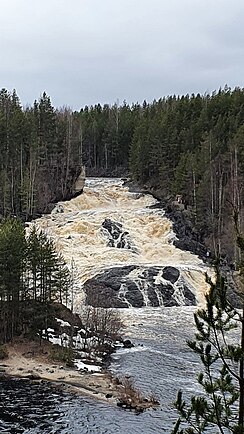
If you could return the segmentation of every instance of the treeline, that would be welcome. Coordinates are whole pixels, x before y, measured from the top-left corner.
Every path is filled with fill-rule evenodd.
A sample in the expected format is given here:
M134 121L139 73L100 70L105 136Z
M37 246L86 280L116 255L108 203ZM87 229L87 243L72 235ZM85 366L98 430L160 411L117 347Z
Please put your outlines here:
M38 333L41 339L42 330L46 330L52 320L53 314L53 303L67 303L67 299L71 284L71 279L69 271L61 255L57 254L53 242L42 232L38 232L34 227L26 238L23 224L17 219L7 219L1 223L0 230L0 344L12 340L15 336L22 335L32 335L34 338Z
M234 234L233 229L233 213L236 208L239 212L241 228L243 223L242 213L243 205L243 195L242 186L244 179L244 90L237 88L233 90L226 87L211 95L197 95L177 97L169 97L150 104L145 104L142 110L140 120L135 129L130 150L130 167L134 178L161 191L161 196L172 199L177 195L181 196L183 202L199 231L200 236L210 248L215 255L227 254L232 261L238 253L233 247Z
M129 105L124 102L122 105L85 107L78 115L81 119L83 139L83 159L89 173L98 175L104 173L110 175L127 173L128 168L134 180L141 184L158 191L161 197L169 201L179 196L198 230L200 241L204 241L215 255L227 254L232 261L237 257L238 251L233 248L233 211L238 208L241 227L243 228L242 218L243 198L242 188L244 172L244 90L239 88L232 90L227 87L211 94L200 95L170 96L148 104L145 100L142 105L136 104Z
M78 112L67 108L55 109L52 105L50 99L45 93L30 107L22 108L15 90L11 93L3 89L0 93L0 148L1 154L0 177L0 212L3 216L16 215L26 220L41 212L49 211L48 202L71 198L73 192L74 184L80 172L82 161L86 167L87 175L121 176L130 173L135 181L159 191L161 196L171 201L177 195L181 197L199 232L201 238L215 254L226 252L232 258L237 255L229 242L233 230L232 220L233 208L240 209L240 220L242 225L243 194L241 189L244 173L244 90L240 88L231 89L227 87L211 94L199 95L171 96L148 103L128 105L125 101L123 104L86 106Z
M125 102L120 106L96 105L90 108L86 107L78 113L82 127L83 160L89 174L106 175L126 174L129 170L134 180L158 191L161 197L171 200L177 195L181 198L199 232L199 238L206 243L215 255L226 253L232 261L238 254L232 246L233 233L232 214L236 207L240 212L240 222L242 227L242 216L243 200L242 187L244 172L244 90L239 88L232 90L227 87L211 94L200 95L170 96L148 104L145 100L142 105L136 104L129 105Z

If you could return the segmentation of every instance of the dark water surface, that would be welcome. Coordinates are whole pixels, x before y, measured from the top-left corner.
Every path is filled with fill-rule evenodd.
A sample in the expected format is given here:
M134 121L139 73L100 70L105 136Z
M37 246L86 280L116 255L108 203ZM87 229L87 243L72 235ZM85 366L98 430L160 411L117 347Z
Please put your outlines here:
M75 434L82 433L137 433L141 432L141 424L146 425L146 432L150 433L155 431L152 424L148 422L148 414L138 415L120 409L113 405L99 402L80 397L75 397L71 395L55 391L51 386L33 384L26 380L11 380L1 381L0 390L1 403L0 406L0 433L24 433L67 434L71 433ZM158 410L158 418L161 417Z
M58 390L47 383L41 384L19 379L0 382L0 433L57 433L64 434L95 433L123 434L132 433L146 434L164 432L169 434L177 417L172 402L178 389L182 388L188 397L198 389L195 379L196 372L200 369L199 361L194 359L193 354L187 347L185 341L193 335L193 314L194 308L186 307L178 308L151 308L126 310L124 315L127 326L127 336L134 341L135 347L129 350L120 350L114 355L111 370L117 375L128 374L134 378L137 386L146 394L155 393L161 402L160 408L148 410L142 414L137 415L132 412L123 410L112 404L81 397L73 396Z

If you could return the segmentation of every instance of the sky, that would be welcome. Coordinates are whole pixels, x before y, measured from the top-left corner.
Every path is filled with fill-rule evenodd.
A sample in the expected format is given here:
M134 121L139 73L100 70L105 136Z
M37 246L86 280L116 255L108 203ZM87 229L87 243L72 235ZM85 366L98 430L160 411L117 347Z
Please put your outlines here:
M32 104L45 90L50 97L54 106L59 107L66 105L75 110L98 103L135 102L152 101L171 94L210 93L226 84L232 88L236 86L244 87L244 0L0 0L0 88L16 89L23 105Z

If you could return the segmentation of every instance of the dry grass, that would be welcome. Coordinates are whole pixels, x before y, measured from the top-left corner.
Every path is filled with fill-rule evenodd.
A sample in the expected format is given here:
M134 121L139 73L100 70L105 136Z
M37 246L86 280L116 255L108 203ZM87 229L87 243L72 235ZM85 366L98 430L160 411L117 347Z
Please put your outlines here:
M120 396L119 401L121 406L127 408L134 409L138 411L142 411L146 409L154 406L159 405L159 401L155 395L151 393L149 397L145 397L143 393L136 387L133 379L127 376L125 376L119 381L120 385Z

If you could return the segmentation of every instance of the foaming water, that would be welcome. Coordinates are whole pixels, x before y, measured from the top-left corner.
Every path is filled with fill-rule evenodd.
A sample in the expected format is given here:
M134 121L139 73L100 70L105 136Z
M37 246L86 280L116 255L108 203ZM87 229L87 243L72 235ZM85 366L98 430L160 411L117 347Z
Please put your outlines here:
M33 224L43 230L54 240L58 250L62 253L68 265L72 262L75 270L77 309L83 298L82 285L90 278L110 267L130 265L164 266L170 265L182 270L184 277L195 290L197 299L200 303L207 288L205 281L205 266L199 258L189 252L185 252L172 245L175 235L170 221L165 217L163 209L149 209L158 202L150 195L129 192L120 179L108 179L90 178L86 182L83 194L69 201L58 204L64 212L53 212L38 219ZM131 242L131 248L113 248L107 244L107 240L102 229L102 225L105 219L109 219L121 225L124 231L129 234Z

